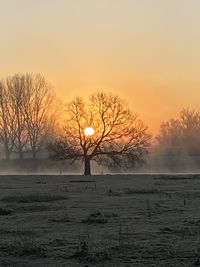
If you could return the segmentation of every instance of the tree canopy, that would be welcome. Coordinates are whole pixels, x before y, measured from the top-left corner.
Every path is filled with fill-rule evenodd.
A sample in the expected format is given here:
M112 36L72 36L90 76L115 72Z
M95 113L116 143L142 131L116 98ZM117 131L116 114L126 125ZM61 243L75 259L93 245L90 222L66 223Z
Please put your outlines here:
M66 105L66 118L62 136L49 146L51 157L55 159L64 159L73 161L83 159L85 165L84 175L90 175L91 173L90 161L93 160L102 165L123 165L134 167L138 164L142 164L148 149L150 138L147 127L139 118L137 114L130 110L126 103L116 95L99 92L90 96L87 103L82 98L77 97ZM89 127L94 129L94 133L90 135L85 135L85 129Z

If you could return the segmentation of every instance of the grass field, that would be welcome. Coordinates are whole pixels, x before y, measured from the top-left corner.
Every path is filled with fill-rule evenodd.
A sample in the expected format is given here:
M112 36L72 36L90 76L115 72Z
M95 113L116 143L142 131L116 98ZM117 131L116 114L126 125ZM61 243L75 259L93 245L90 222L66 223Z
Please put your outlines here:
M49 266L85 267L102 266L110 267L159 266L200 266L200 175L128 175L82 176L12 175L0 176L0 266L30 267Z

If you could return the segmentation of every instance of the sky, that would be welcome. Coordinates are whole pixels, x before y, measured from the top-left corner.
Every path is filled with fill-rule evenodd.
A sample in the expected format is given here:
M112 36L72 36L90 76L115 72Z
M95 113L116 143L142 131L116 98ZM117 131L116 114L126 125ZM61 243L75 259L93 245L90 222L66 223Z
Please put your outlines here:
M0 0L0 78L20 72L42 73L52 85L58 96L62 98L64 102L68 102L75 96L80 95L85 97L94 92L100 91L113 92L125 99L133 110L140 114L140 118L146 123L153 134L157 134L161 122L169 118L177 116L181 109L187 107L199 109L200 99L200 15L200 0L194 0Z

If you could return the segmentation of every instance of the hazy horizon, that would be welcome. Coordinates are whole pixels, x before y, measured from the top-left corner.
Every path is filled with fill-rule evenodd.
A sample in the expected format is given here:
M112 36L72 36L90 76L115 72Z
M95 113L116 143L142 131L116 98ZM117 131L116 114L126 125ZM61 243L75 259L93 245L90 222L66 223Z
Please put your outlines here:
M58 95L65 101L69 101L76 95L87 95L93 92L104 90L114 92L127 100L132 108L138 112L153 133L157 133L161 122L171 117L176 117L183 107L199 108L200 87L199 66L200 52L199 48L200 42L200 34L199 30L200 20L199 14L200 2L196 0L189 1L183 0L166 1L154 0L150 1L146 0L139 1L127 0L96 1L92 0L79 1L49 0L36 1L30 0L9 0L0 2L1 48L0 52L1 62L1 78L19 72L42 73L54 87Z

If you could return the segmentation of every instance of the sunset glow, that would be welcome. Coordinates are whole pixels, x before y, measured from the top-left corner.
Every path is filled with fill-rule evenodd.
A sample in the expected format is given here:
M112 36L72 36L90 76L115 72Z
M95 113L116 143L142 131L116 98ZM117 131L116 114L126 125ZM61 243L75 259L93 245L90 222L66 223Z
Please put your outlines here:
M200 266L200 247L198 241L200 213L200 0L0 0L0 179L1 205L0 209L1 227L0 266L52 266L91 266L95 267L106 266L132 267L143 266Z
M152 133L157 133L161 122L177 115L183 107L199 108L200 92L200 79L199 72L200 52L199 48L200 42L199 26L200 22L199 12L200 8L200 1L196 0L191 1L179 0L170 1L150 0L105 0L99 1L87 0L83 1L47 0L43 1L25 0L9 0L0 2L1 47L0 54L1 61L0 72L2 77L21 72L41 73L52 85L57 95L67 102L77 95L88 97L92 92L103 91L115 93L126 100L148 125Z

